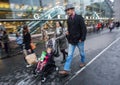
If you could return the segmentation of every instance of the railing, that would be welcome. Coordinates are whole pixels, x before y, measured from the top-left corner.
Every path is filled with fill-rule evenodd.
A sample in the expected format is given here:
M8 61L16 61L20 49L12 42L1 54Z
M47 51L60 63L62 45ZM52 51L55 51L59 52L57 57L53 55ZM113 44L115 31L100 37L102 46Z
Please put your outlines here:
M41 19L48 19L48 18L50 14L51 18L53 18L59 14L61 14L61 12L64 12L64 8L61 6L57 6L53 8L46 12L38 18ZM40 26L41 22L42 21L33 21L31 22L27 25L31 28L28 29L30 29L32 34L35 33L36 29ZM21 33L22 32L22 28L19 32ZM44 23L46 23L45 21ZM42 24L43 26L43 23Z

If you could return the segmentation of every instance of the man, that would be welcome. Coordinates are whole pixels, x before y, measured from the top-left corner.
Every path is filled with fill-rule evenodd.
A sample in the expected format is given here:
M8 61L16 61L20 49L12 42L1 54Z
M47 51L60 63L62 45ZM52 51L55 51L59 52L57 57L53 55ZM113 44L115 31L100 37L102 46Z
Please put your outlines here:
M80 49L79 50L81 56L80 63L81 61L80 66L81 67L85 66L85 59L84 46L84 42L86 38L86 27L84 22L84 18L83 20L82 16L75 14L75 12L74 8L72 4L68 4L67 6L66 4L66 8L65 10L67 14L69 17L67 21L68 27L68 32L66 33L69 44L68 51L68 56L65 63L64 68L64 70L63 71L59 71L59 74L63 74L64 75L69 74L71 62L73 58L73 54L76 46Z

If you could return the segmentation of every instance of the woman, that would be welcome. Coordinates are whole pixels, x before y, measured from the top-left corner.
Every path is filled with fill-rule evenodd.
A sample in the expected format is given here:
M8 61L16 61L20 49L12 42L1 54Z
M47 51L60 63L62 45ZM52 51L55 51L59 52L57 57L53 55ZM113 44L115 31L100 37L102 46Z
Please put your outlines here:
M31 48L31 44L30 46L31 42L31 36L29 32L28 26L26 25L24 25L23 28L23 43L25 46L25 48L28 52L33 53L33 50Z
M114 28L114 23L112 22L110 22L109 27L111 33Z
M66 57L68 54L65 50L67 47L67 41L66 36L64 32L64 30L62 26L61 22L57 21L56 24L56 37L58 40L60 51L62 52L63 56L63 61L60 63L64 63L66 61Z
M8 49L8 44L9 40L8 35L6 31L3 31L2 42L3 42L6 54L8 55L9 51L8 52L9 47Z
M31 44L31 36L29 32L28 26L26 25L24 25L23 28L23 43L25 46L25 51L26 49L25 54L26 56L29 52L29 54L32 53L33 53L33 51L30 44ZM32 65L26 65L26 67L30 67ZM25 58L26 57L24 57L26 64L27 62ZM26 52L27 50L27 54Z
M0 49L4 48L3 47L2 39L3 35L3 30L0 30Z

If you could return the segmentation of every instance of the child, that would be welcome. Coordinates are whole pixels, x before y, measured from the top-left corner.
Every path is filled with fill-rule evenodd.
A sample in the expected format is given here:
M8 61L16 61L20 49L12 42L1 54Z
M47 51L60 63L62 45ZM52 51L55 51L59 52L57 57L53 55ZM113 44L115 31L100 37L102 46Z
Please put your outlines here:
M23 45L23 40L21 36L20 37L19 33L16 33L16 42L23 51L23 46L22 43Z
M39 60L37 66L36 72L40 73L38 72L42 71L43 67L45 66L52 54L52 49L48 47L45 53L45 51L42 52L41 57L37 60Z

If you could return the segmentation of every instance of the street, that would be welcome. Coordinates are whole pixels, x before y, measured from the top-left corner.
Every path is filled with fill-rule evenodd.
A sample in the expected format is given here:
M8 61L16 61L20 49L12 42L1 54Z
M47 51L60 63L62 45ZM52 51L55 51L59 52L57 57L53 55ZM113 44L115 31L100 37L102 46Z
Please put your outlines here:
M30 71L31 69L26 68L25 63L23 57L25 56L22 54L17 55L9 58L3 59L0 60L0 85L120 85L120 80L119 82L120 76L120 68L119 70L120 62L120 57L119 53L120 49L120 38L119 40L120 34L120 29L115 29L111 32L109 32L109 29L105 29L99 33L91 33L87 35L87 38L85 42L86 61L87 64L84 68L80 69L79 64L80 57L79 56L79 52L77 48L74 54L74 58L71 65L71 71L69 76L64 77L60 76L57 72L53 72L48 78L45 83L41 83L40 79L33 76L33 75ZM60 63L62 59L62 54L60 57L56 58L55 57L56 64L60 69L61 71L63 68L63 64ZM37 46L37 50L34 52L36 52L38 56L44 48L44 46L41 45Z
M75 78L71 78L71 80L67 83L65 84L70 85L119 85L120 83L119 78L120 80L120 71L119 67L120 63L119 61L120 59L119 50L120 52L119 46L120 48L119 42L120 44L120 38L118 38L118 39L107 47L107 49L105 49L100 53L102 54L99 54L95 57L98 57L92 61L92 59L90 63L86 65L86 67L81 70L79 70L76 76L73 77Z

